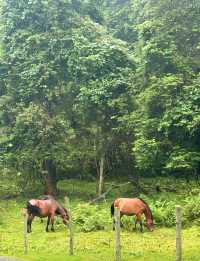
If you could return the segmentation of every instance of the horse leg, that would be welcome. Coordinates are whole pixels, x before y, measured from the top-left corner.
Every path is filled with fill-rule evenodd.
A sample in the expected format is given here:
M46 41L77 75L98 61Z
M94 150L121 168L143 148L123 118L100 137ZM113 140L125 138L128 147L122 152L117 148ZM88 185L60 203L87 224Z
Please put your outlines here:
M139 219L140 227L140 231L143 232L143 225L141 215L140 215Z
M32 222L34 218L35 217L31 214L29 214L27 221L27 232L30 233L32 232L31 228Z
M113 218L113 232L115 229L115 218Z
M136 217L134 224L135 226L135 230L137 230L137 226L138 220Z
M124 214L120 213L120 227L123 228L124 226L122 222L121 223L121 219L123 215Z
M136 225L138 221L140 224L140 231L143 232L143 226L142 221L141 214L138 214L137 216L136 223Z
M46 232L49 232L48 228L50 221L50 217L49 215L47 219Z
M141 219L140 222L140 231L143 232L143 224Z
M54 227L54 215L51 215L51 231L55 232Z
M30 225L30 216L28 216L27 223L27 233L30 233L31 232Z

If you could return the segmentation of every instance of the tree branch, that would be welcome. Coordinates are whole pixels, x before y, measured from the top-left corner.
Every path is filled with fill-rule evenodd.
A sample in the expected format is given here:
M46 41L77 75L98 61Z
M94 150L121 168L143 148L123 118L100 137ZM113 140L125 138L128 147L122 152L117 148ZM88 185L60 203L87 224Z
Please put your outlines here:
M125 182L127 183L119 184L112 184L111 182L111 186L102 194L96 198L95 198L88 203L91 204L92 204L98 201L103 199L105 200L107 194L109 194L111 190L115 189L116 188L124 186L129 184L132 182Z

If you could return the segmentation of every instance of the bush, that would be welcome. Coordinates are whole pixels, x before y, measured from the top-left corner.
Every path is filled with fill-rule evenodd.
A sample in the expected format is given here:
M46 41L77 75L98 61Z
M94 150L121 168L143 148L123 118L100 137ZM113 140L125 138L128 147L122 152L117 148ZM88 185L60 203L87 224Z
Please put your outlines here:
M187 220L191 222L192 221L200 218L200 194L197 194L199 195L189 197L185 199L184 216L185 216Z
M175 225L175 207L176 203L172 201L166 201L168 200L163 201L159 201L159 200L155 202L152 208L152 212L154 213L154 217L155 223L159 225L163 225L169 227Z
M99 205L79 204L73 211L73 222L77 225L78 225L79 230L84 232L88 232L100 230L104 230L109 223L109 219L111 222L111 218L109 216L109 210L104 208L103 210Z

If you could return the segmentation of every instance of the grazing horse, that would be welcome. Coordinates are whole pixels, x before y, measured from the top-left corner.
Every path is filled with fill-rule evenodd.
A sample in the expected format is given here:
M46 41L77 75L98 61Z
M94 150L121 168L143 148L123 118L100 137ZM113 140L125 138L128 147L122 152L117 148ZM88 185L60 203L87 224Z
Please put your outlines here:
M117 198L111 205L111 217L115 216L114 215L114 208L117 207L119 208L120 214L120 220L123 215L131 216L135 215L136 217L135 225L135 229L138 222L140 223L140 228L141 232L143 231L142 218L141 218L144 213L146 220L146 224L147 228L151 231L153 231L154 227L153 220L153 216L151 211L147 203L143 200L139 198ZM113 221L113 230L114 228L114 219ZM122 222L121 225L122 227Z
M51 223L51 231L54 231L54 219L55 215L60 215L62 219L64 224L67 225L69 220L69 216L66 209L61 206L52 196L46 195L44 196L43 196L38 199L32 199L27 202L27 211L28 215L27 226L27 232L30 233L31 231L31 225L34 218L36 216L41 218L48 217L47 222L46 228L46 232L49 232L48 228L50 221Z

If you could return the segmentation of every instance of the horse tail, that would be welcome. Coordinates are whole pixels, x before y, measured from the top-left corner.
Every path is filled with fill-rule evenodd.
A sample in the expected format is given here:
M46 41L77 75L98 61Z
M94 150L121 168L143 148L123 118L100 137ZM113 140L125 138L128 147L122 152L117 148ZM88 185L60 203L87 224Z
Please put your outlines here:
M32 204L28 201L26 204L26 207L27 211L31 213L31 212L33 205L30 205Z
M111 205L111 217L115 216L114 215L114 201Z
M146 202L147 201L142 200L144 199L139 198L139 200L141 200L145 205L150 214L152 221L153 219L153 215L151 210L149 206Z

